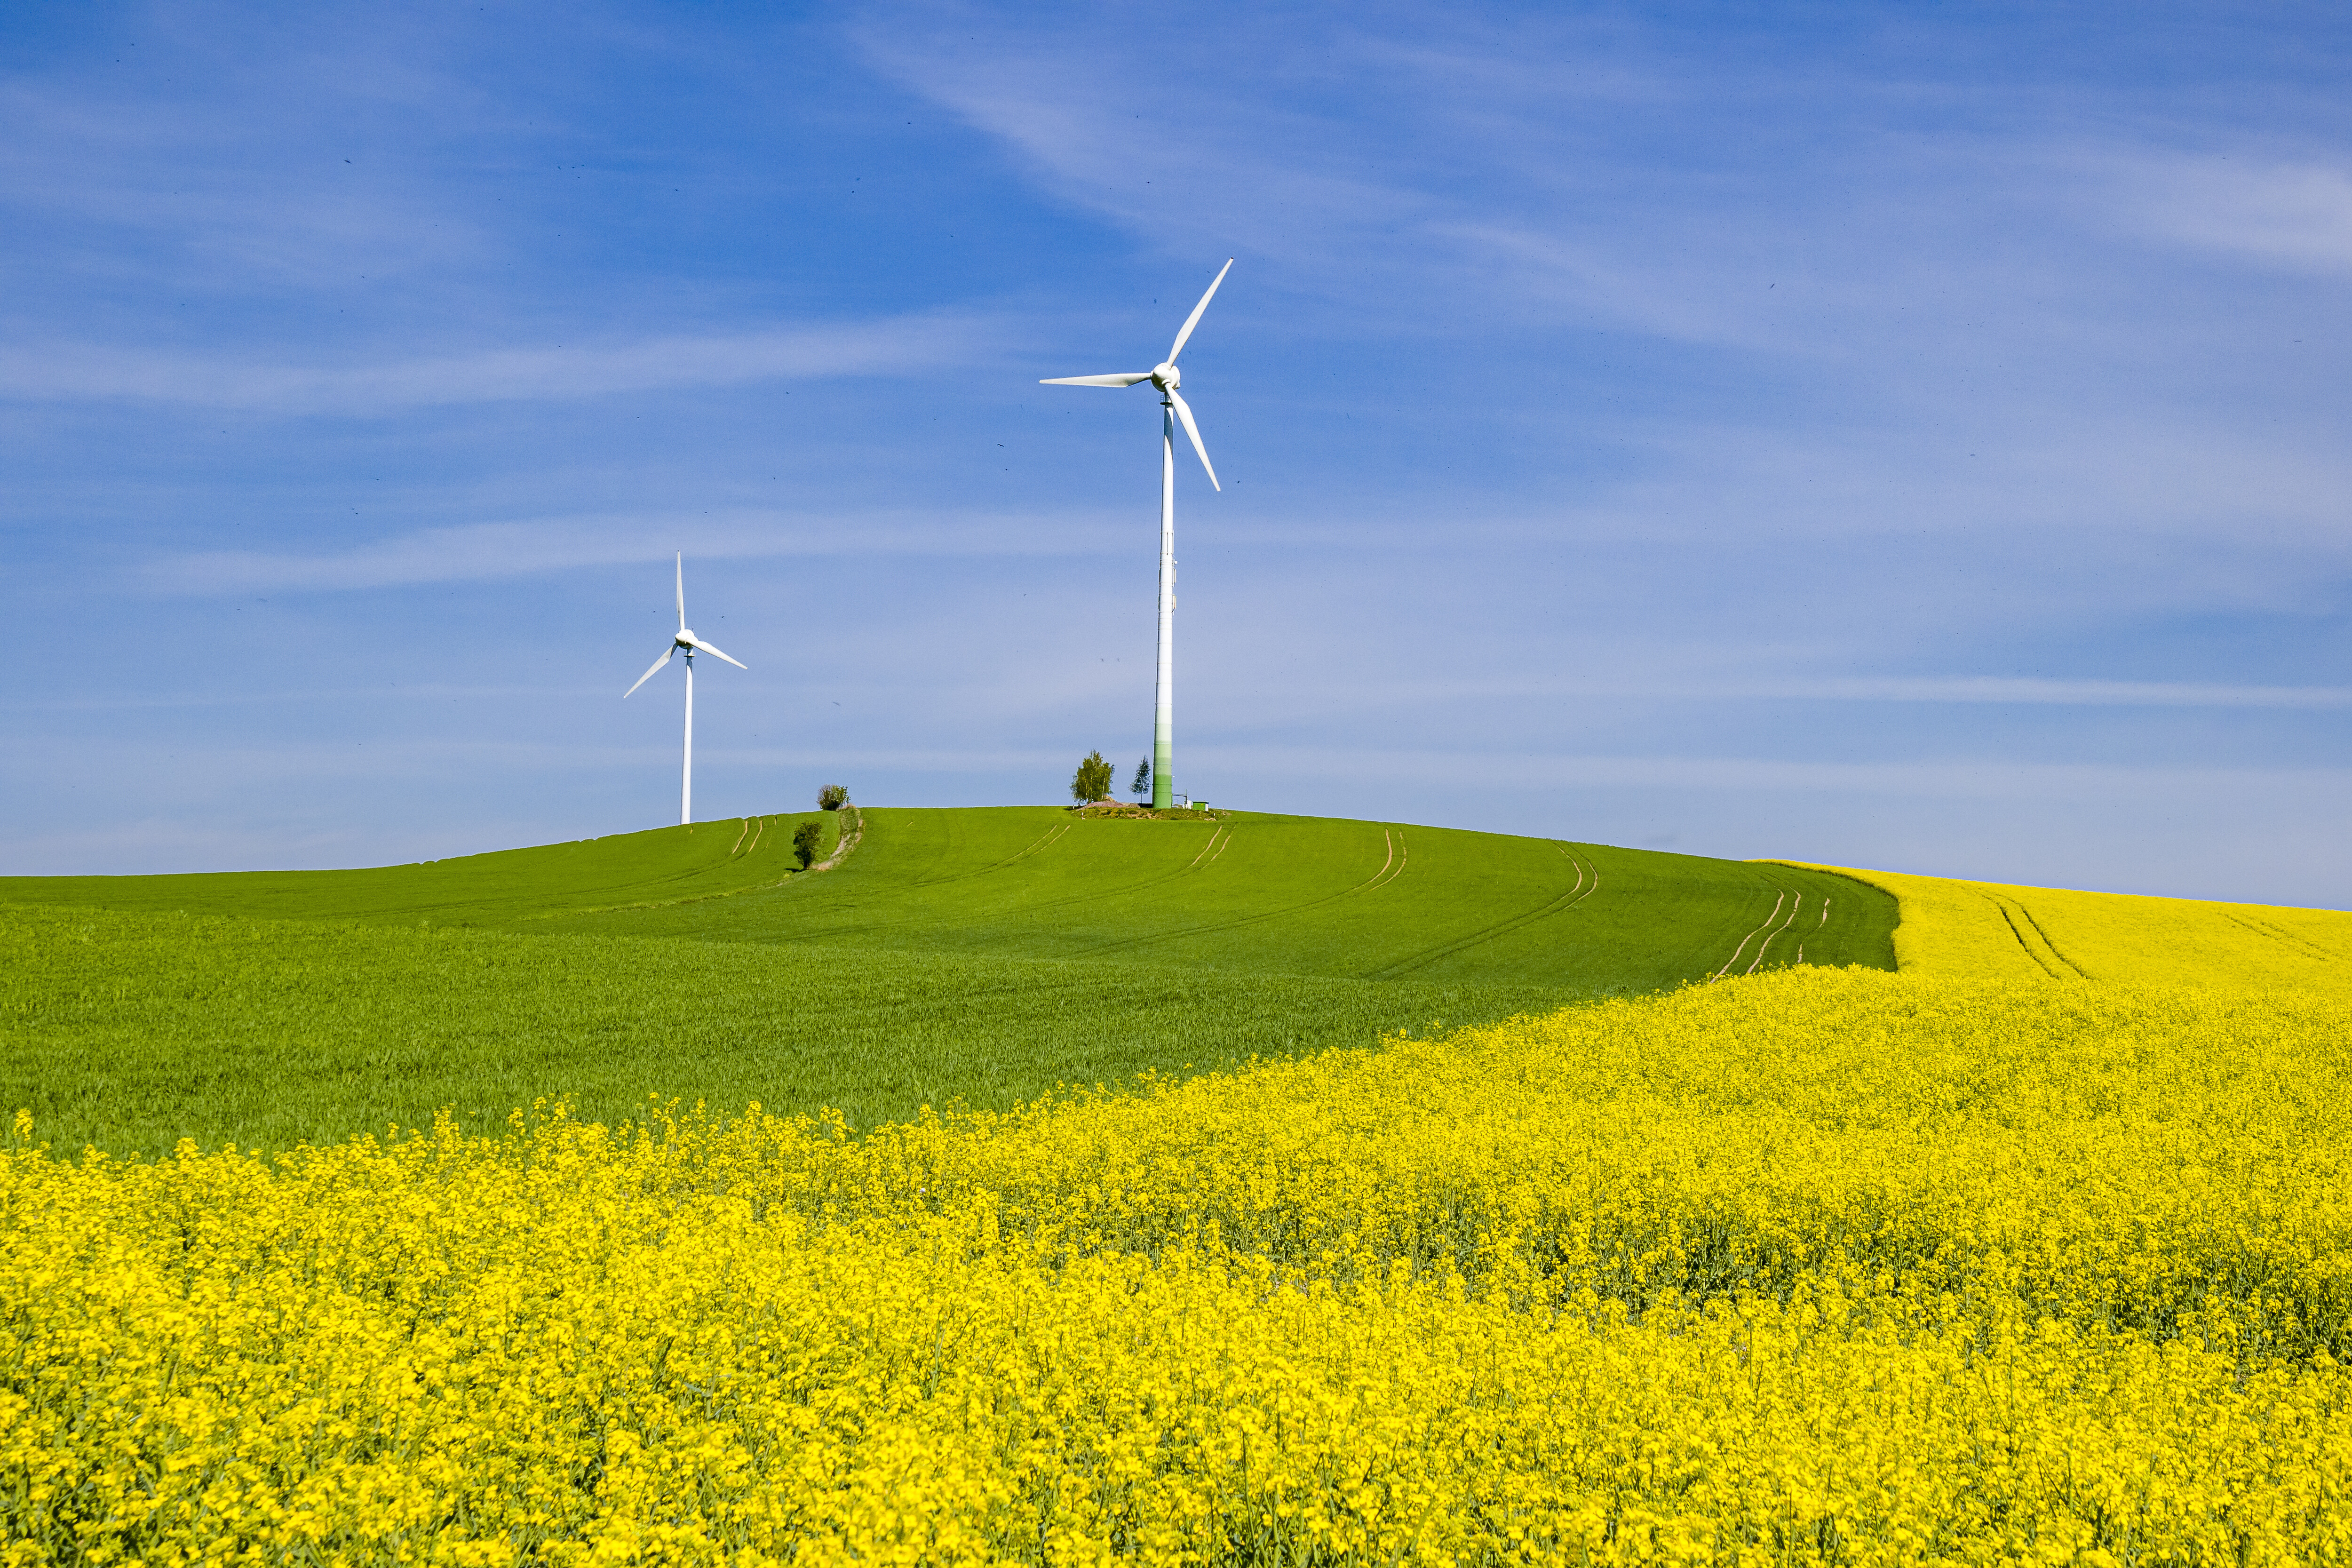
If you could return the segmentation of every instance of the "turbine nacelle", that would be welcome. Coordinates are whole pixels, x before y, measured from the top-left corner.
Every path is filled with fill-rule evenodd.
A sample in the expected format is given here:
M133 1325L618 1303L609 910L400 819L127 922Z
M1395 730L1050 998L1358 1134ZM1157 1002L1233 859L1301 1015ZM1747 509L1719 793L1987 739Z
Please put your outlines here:
M680 627L675 635L671 645L624 695L624 699L632 694L678 653L685 652L690 661L694 652L709 654L741 668L749 668L701 638L684 624L681 554L677 564L677 596Z
M1077 385L1122 389L1148 381L1162 393L1163 401L1181 425L1214 488L1222 490L1192 411L1181 393L1181 374L1176 362L1233 263L1230 258L1215 277L1178 332L1168 356L1150 371L1043 379L1041 384Z

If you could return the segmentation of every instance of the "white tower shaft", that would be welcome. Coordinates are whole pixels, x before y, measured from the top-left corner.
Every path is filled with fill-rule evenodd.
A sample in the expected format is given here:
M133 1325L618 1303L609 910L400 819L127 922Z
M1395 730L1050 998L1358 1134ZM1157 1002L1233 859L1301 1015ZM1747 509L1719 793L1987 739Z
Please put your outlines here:
M1172 807L1172 665L1175 560L1173 550L1173 501L1174 470L1172 442L1175 416L1172 403L1163 397L1162 484L1158 592L1157 658L1151 799L1155 809Z
M690 825L691 819L693 721L693 702L694 689L692 652L688 651L685 658L686 681L684 739L680 825Z
M1173 546L1174 430L1180 420L1213 488L1221 488L1192 411L1179 390L1181 379L1178 359L1234 262L1229 257L1181 327L1165 359L1150 371L1045 379L1043 384L1124 389L1149 381L1162 394L1161 523L1158 593L1158 637L1151 788L1152 806L1162 810L1174 805L1172 761L1173 613L1176 562Z

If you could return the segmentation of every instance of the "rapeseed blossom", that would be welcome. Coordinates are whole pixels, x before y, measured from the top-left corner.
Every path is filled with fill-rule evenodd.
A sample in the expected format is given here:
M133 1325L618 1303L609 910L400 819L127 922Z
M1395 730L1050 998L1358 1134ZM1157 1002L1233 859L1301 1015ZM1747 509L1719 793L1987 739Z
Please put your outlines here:
M1003 1116L948 1111L858 1134L835 1119L709 1114L657 1100L630 1127L583 1125L551 1103L486 1133L453 1125L261 1159L191 1145L156 1163L59 1157L22 1125L0 1179L0 1562L1796 1563L2300 1563L2352 1561L2352 1228L2338 1178L2352 1141L2352 1002L2337 995L1972 984L1866 972L1797 971L1197 1079L1071 1094Z
M1899 970L1907 973L1969 979L2338 989L2352 985L2352 911L2254 905L2000 884L1811 865L1809 869L1833 870L1896 896L1901 912L1893 942Z

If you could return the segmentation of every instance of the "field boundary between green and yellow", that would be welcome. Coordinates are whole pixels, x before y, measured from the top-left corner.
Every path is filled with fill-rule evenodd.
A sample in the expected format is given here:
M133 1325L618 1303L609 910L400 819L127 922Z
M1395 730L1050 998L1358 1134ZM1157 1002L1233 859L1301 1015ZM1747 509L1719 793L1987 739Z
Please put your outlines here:
M2352 989L2352 912L2011 885L1781 860L1770 862L1845 877L1895 895L1899 913L1892 940L1898 969L1907 972L1987 978L2038 978L2071 982Z

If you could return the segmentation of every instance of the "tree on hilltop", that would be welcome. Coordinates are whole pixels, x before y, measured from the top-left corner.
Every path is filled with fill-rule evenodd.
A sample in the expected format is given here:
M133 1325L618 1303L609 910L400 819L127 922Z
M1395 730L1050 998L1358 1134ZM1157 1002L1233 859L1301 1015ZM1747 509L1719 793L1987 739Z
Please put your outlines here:
M1140 798L1150 796L1151 785L1150 763L1148 759L1139 763L1130 787L1130 793Z
M1071 787L1074 798L1083 804L1105 798L1111 794L1113 780L1112 768L1097 750L1089 752L1077 767Z

